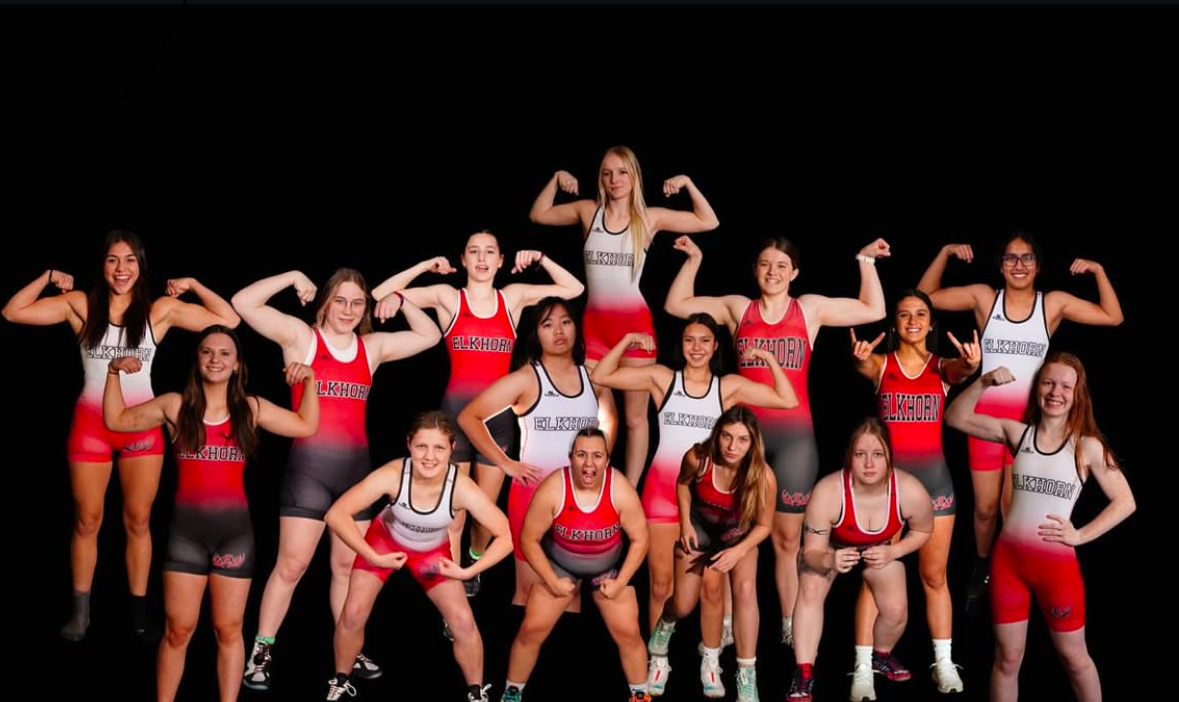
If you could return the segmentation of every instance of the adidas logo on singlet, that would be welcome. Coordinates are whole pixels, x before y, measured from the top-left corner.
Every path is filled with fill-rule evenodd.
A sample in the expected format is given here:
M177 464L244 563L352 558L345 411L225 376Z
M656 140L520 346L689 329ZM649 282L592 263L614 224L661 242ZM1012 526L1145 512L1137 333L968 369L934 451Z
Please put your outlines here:
M1000 321L1005 321L1003 315L1000 313L996 313L992 318L993 320Z
M591 232L596 233L604 233L604 229L600 226L594 226L591 230Z
M677 391L679 390L673 392L673 396L676 396L683 397L686 395L681 391Z
M544 394L545 397L559 397L558 393L552 390L547 390Z
M1034 453L1034 452L1030 446L1025 446L1019 451L1022 453L1030 453L1028 454Z

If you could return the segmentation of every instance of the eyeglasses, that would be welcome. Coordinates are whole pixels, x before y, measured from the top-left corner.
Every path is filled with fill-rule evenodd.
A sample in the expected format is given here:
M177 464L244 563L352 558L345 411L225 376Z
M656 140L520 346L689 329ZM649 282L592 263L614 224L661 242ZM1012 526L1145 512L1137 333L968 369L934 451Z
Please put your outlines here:
M1014 267L1019 260L1027 267L1033 266L1036 262L1036 255L1032 253L1017 254L1011 253L1006 253L1001 256L1001 262L1006 267Z

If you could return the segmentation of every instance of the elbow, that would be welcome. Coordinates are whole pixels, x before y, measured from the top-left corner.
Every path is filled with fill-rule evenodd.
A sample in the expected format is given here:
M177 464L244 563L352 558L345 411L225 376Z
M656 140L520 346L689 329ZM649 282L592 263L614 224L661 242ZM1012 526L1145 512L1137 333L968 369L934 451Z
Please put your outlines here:
M6 305L0 313L6 321L13 322L17 321L14 318L15 314L15 310L10 309L10 307Z
M679 300L673 300L669 298L665 301L664 310L666 312L670 315L677 318L685 318L687 315L683 313Z
M714 215L704 221L707 228L707 232L713 230L719 227L720 223L719 218Z
M318 430L318 422L308 422L296 432L294 432L293 438L308 438L316 435Z
M241 317L235 311L231 310L228 314L222 316L222 325L231 329L235 329L241 324Z
M1110 322L1110 326L1120 326L1124 321L1124 315L1120 311L1116 314L1111 316Z
M580 280L576 280L574 285L570 286L570 293L566 299L574 299L581 296L585 290L585 285Z

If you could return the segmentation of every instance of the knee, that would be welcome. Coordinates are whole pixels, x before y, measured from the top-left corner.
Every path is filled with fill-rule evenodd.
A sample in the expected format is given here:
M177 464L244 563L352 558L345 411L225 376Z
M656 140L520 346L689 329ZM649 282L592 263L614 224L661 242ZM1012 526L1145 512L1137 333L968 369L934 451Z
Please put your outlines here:
M124 525L128 536L139 538L146 538L150 537L150 506L146 509L128 507L124 509L123 516Z
M945 564L940 563L928 564L920 566L920 576L924 587L929 590L940 590L946 588L946 571Z
M79 505L76 511L74 531L79 537L92 537L97 534L101 525L103 518L103 511L101 507L95 508L84 508Z
M997 648L995 658L995 667L996 671L1005 676L1015 676L1018 674L1022 661L1024 650L1022 647L1016 648L1005 648L1001 646Z
M821 606L826 594L826 589L823 582L819 579L814 577L805 577L800 579L797 597L797 605L817 605Z
M998 501L996 500L985 504L981 501L976 501L974 509L975 519L983 521L995 520L998 507Z
M169 619L166 624L165 639L169 646L175 648L182 648L187 646L191 638L195 628L195 622L181 622L173 619Z
M1059 656L1069 675L1075 677L1091 669L1094 665L1093 661L1087 651L1087 648L1082 647L1078 650L1072 650L1065 652L1059 652Z
M878 617L886 621L895 626L903 626L907 620L907 603L904 600L881 603L877 601Z
M799 534L791 534L782 529L775 528L772 534L772 541L775 551L788 556L797 554L800 542Z
M350 577L355 556L351 554L332 554L331 561L331 569L333 577L338 578L342 577L346 579ZM301 575L306 566L299 571Z
M671 595L673 591L673 578L670 572L666 574L652 575L650 596L654 600L660 602L665 602Z
M723 578L707 579L702 583L701 590L701 600L711 605L723 606L724 588Z
M349 598L346 601L340 615L338 626L343 629L351 631L362 629L365 625L371 613L372 607L370 603L359 602Z
M618 624L611 628L611 634L616 643L620 648L633 647L645 647L639 629L637 619L634 621L629 621L623 624Z
M224 646L236 644L240 645L242 638L242 622L240 618L226 622L214 622L214 632L219 645Z
M289 583L297 583L302 577L308 566L308 561L298 558L280 556L276 565L274 572L280 579Z
M445 619L455 637L456 641L471 641L477 638L479 634L473 615L469 610L458 614L453 614Z
M745 602L757 603L756 594L756 581L751 578L746 579L739 579L732 583L732 593L734 600Z

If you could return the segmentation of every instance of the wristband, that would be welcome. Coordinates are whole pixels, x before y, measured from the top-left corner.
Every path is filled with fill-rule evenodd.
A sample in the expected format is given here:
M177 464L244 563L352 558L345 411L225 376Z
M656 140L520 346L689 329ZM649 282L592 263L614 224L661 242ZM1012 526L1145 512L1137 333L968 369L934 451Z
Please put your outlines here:
M51 269L49 271L47 284L51 284L53 283L52 279L52 275L54 271L55 270Z
M861 254L857 254L855 258L858 261L872 265L875 265L876 259L872 257Z

